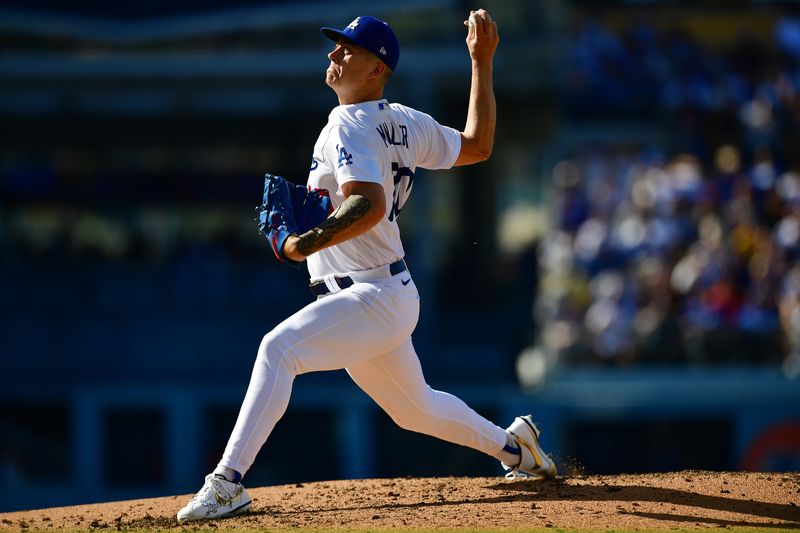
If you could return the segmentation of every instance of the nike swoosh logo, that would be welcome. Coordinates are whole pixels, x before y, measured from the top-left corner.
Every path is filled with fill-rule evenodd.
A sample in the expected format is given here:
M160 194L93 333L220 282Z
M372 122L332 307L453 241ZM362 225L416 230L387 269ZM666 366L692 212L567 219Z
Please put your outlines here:
M401 280L402 285L406 286L411 280L410 278L404 281Z

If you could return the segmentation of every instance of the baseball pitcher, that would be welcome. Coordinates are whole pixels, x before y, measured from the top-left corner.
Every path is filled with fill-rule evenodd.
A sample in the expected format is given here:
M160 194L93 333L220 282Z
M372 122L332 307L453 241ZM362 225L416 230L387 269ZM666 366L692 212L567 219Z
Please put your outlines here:
M252 500L240 482L288 405L295 376L306 372L343 369L401 427L479 450L500 460L510 477L553 478L557 466L539 445L539 431L529 415L517 417L508 429L501 428L477 414L460 399L427 386L411 337L419 315L419 296L404 257L397 220L412 190L416 168L443 169L485 161L492 152L496 119L491 63L499 41L496 22L483 9L469 12L466 41L473 68L465 131L443 126L427 114L383 99L383 89L398 65L400 46L389 24L370 16L358 17L342 30L322 28L322 34L334 42L325 82L336 94L340 105L334 108L314 147L307 187L296 187L280 177L267 175L263 203L259 210L259 226L279 260L288 263L307 262L311 291L318 298L267 333L261 342L246 395L222 459L195 497L176 515L180 522L232 516L249 510Z

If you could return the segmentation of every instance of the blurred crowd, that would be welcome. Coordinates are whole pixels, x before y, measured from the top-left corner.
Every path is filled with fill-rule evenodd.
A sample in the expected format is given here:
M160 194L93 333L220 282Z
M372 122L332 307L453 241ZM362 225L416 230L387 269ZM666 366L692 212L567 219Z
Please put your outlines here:
M800 174L790 171L778 173L770 160L763 159L748 167L742 165L738 150L729 144L717 149L714 165L707 170L696 157L684 153L669 159L656 152L633 151L609 157L608 151L592 151L557 165L554 174L558 227L542 242L541 257L543 269L536 310L543 344L573 362L660 363L697 362L778 363L788 351L800 348Z
M725 44L702 41L679 24L673 26L666 24L659 29L644 21L635 22L623 29L614 30L595 20L588 19L579 24L568 40L563 92L565 110L574 115L616 118L651 116L660 118L683 135L682 146L709 160L716 145L710 137L722 136L749 152L764 144L773 149L775 158L796 153L800 140L797 127L800 105L800 18L779 15L771 23L771 35L759 35L742 31L726 37Z
M800 56L800 18L780 17L774 22L772 35L768 41L743 32L730 36L727 46L700 42L680 24L658 28L643 20L616 31L594 19L582 20L570 35L567 45L568 67L565 82L569 102L589 108L614 107L616 112L654 104L673 110L689 108L705 111L739 112L743 105L754 100L767 107L796 111L797 101L794 96L800 83L797 61Z
M541 242L542 273L535 311L541 351L558 361L594 364L669 363L780 363L797 369L800 351L800 179L798 132L800 124L800 19L778 19L770 42L753 41L741 35L727 50L700 44L682 31L658 31L647 25L637 23L621 34L594 22L583 24L572 36L566 88L567 105L573 113L582 114L590 107L597 115L608 109L636 113L646 110L664 124L677 118L692 127L672 132L691 138L666 141L666 148L656 149L639 142L584 146L556 166L552 175L556 228Z

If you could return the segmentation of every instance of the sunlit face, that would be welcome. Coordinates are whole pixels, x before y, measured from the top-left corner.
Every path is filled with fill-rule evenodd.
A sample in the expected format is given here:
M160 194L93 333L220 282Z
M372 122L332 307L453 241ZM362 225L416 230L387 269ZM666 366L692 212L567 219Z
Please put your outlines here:
M330 64L326 72L326 83L336 91L352 89L366 82L379 60L370 52L361 46L342 40L338 40L334 49L328 55Z

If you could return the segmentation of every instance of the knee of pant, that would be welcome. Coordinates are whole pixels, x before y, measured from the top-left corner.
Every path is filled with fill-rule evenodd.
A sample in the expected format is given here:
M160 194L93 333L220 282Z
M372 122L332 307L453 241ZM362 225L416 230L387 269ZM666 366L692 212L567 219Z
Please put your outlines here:
M406 430L415 431L421 430L427 427L426 421L427 417L427 413L415 408L402 413L397 413L392 416L395 423L401 428Z
M258 356L258 360L267 367L274 369L280 366L291 372L295 370L287 339L283 336L273 331L263 337L259 350Z
M434 391L427 386L423 394L414 398L414 402L409 404L403 411L395 411L390 414L397 425L403 429L414 430L427 427L430 418L434 412L435 406Z
M407 430L413 431L418 422L412 414L406 413L398 414L400 413L396 413L391 415L393 420L400 428Z

